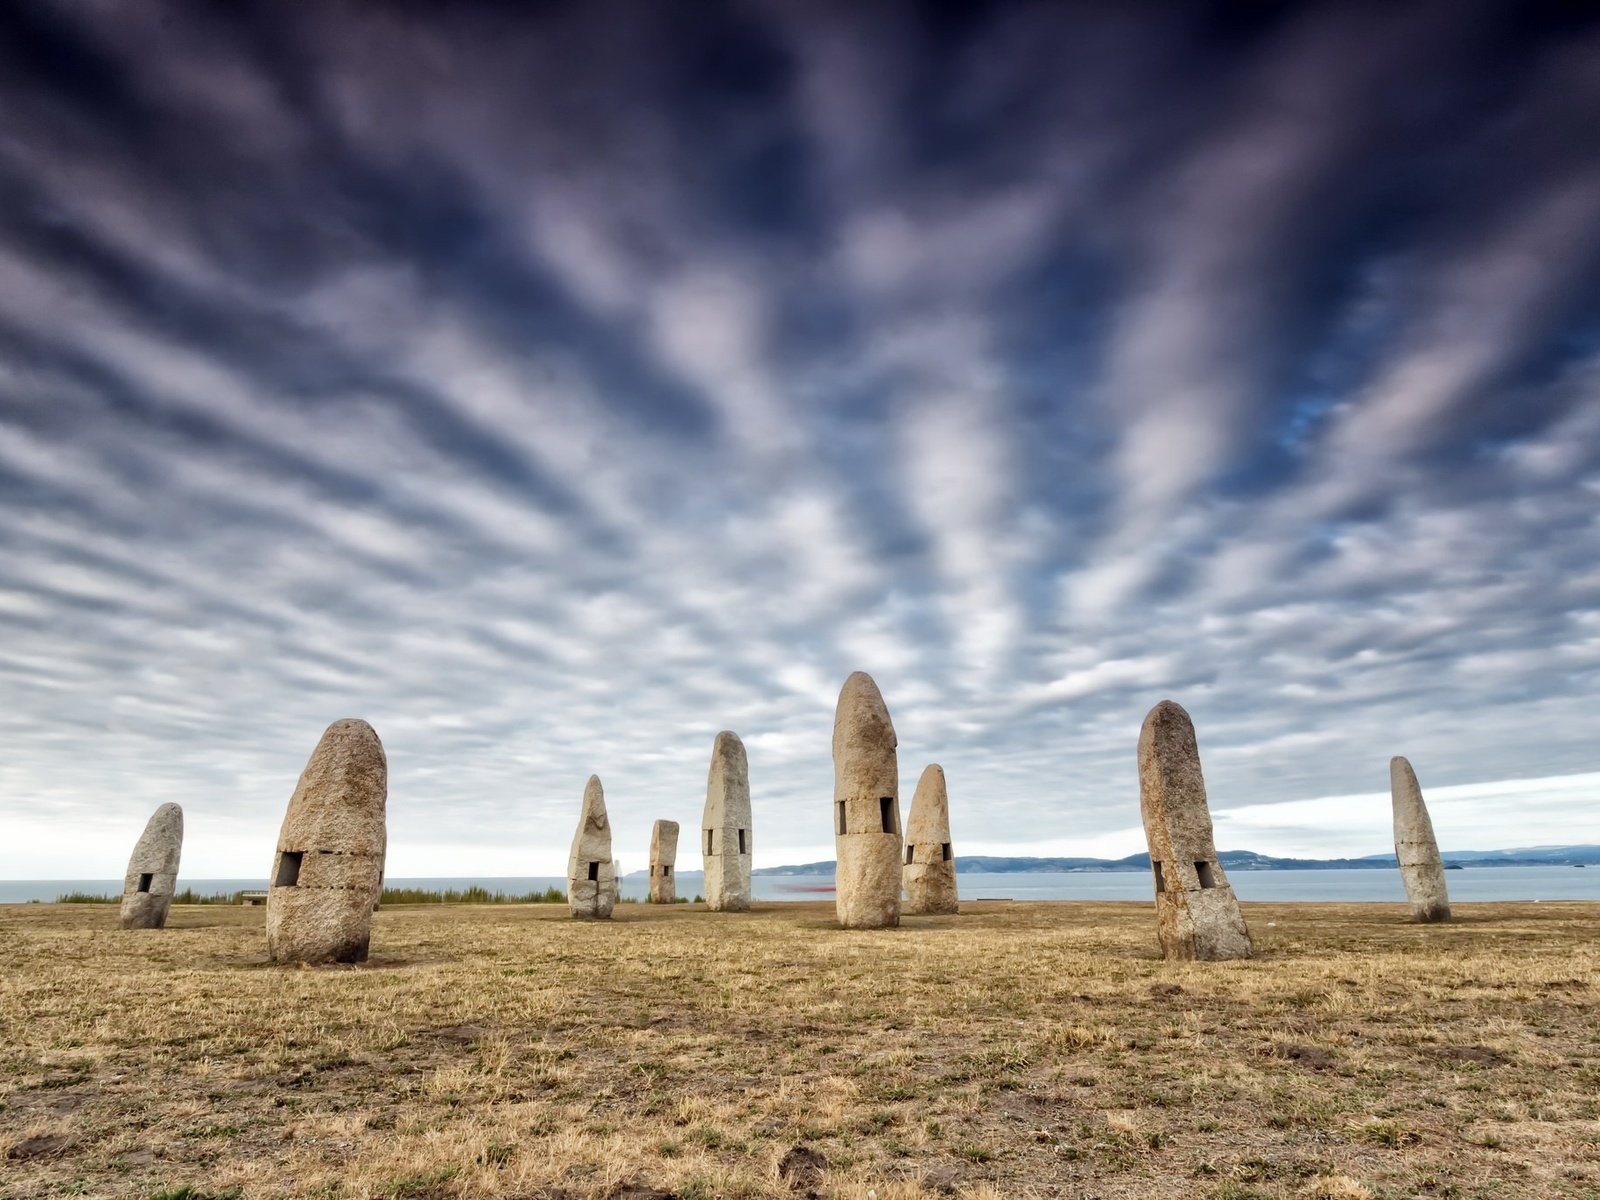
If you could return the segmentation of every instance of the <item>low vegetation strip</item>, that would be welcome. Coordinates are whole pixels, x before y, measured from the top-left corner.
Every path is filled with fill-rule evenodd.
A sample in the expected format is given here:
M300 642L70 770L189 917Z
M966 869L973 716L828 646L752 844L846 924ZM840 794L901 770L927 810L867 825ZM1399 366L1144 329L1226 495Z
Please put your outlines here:
M367 965L300 970L267 966L260 907L175 907L167 930L124 932L104 905L0 907L0 1194L20 1200L69 1195L467 1200L710 1200L714 1197L1181 1197L1185 1200L1387 1200L1422 1195L1472 1200L1600 1196L1600 949L1593 933L1600 906L1581 903L1462 905L1450 926L1408 925L1401 905L1244 905L1260 957L1223 964L1163 964L1147 904L969 903L959 916L908 918L899 930L841 932L829 904L758 905L750 915L711 914L696 906L621 906L612 922L573 922L559 905L423 904L380 909Z
M463 889L432 890L415 888L383 888L381 903L388 905L433 904L565 904L567 898L564 888L552 886L540 891L517 894L499 890L491 891L479 886L470 886Z

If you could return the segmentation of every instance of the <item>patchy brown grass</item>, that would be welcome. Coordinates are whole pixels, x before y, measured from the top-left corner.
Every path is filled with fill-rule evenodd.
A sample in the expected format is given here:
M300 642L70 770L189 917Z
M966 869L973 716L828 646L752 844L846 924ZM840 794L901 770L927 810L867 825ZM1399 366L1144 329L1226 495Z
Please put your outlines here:
M34 905L0 910L0 1195L187 1198L740 1197L1087 1196L1243 1200L1253 1197L1600 1197L1600 906L1576 903L1457 905L1458 923L1422 928L1388 905L1246 905L1261 957L1249 963L1168 966L1157 959L1149 904L984 904L877 933L835 929L830 905L762 905L748 916L626 905L611 923L577 923L551 907L387 907L375 916L374 959L361 968L281 969L264 963L263 909L175 908L167 931L119 932L114 908Z

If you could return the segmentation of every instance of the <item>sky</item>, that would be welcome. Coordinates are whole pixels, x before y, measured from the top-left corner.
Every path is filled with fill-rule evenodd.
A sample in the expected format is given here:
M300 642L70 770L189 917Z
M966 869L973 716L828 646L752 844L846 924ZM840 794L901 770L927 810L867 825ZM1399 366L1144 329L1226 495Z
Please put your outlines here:
M1220 848L1304 855L1381 853L1389 843L1388 757L1411 758L1447 851L1600 840L1600 22L1581 5L1482 2L1274 5L696 3L115 5L18 0L0 20L0 877L113 878L158 803L183 804L189 877L264 876L296 776L329 721L365 717L387 747L391 877L560 874L588 775L602 777L623 870L642 868L654 818L697 826L715 732L736 730L749 750L756 866L832 858L830 730L839 686L854 669L875 676L898 730L903 805L927 762L946 768L957 853L1126 854L1141 851L1135 749L1143 714L1170 697L1194 716Z

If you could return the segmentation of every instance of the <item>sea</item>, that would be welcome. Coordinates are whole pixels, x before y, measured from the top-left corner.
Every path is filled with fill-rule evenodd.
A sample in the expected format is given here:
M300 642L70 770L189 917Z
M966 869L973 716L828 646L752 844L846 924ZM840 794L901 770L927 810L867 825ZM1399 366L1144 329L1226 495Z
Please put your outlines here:
M962 900L1153 900L1152 884L1145 871L1115 872L959 873L958 888ZM1232 871L1229 880L1242 901L1403 902L1405 898L1397 869L1368 869ZM1446 880L1452 901L1600 900L1600 867L1527 866L1449 869ZM0 880L0 903L50 902L69 892L120 896L121 879L72 880ZM387 881L391 887L442 890L476 886L513 895L566 887L561 877L506 877L396 878ZM831 877L758 875L752 879L753 898L760 901L828 900L834 895ZM205 895L266 888L266 879L180 879L177 886ZM700 872L682 872L678 879L678 895L692 900L703 885ZM624 898L644 899L649 888L646 876L625 877L620 891Z

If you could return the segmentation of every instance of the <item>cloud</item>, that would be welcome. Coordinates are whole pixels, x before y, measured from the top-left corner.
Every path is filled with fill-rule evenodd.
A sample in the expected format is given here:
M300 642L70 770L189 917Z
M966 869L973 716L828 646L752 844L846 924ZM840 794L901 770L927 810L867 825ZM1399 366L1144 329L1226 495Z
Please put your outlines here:
M113 30L70 5L25 3L2 17L0 99L10 118L0 156L0 813L21 848L0 872L114 876L151 807L175 799L189 811L189 872L256 874L303 760L329 720L367 716L389 749L392 874L557 873L587 775L603 776L624 861L642 864L651 820L695 821L715 732L735 728L749 747L762 864L825 856L833 699L850 670L873 671L897 720L906 795L928 760L947 768L955 820L990 850L1121 846L1138 826L1133 744L1147 708L1170 694L1195 715L1219 827L1278 840L1252 848L1311 854L1386 834L1322 819L1313 795L1365 796L1391 753L1413 756L1433 795L1494 784L1457 828L1488 846L1518 840L1521 795L1587 840L1580 791L1514 783L1592 771L1591 700L1600 681L1600 400L1593 335L1600 181L1583 153L1600 31L1424 5L1371 22L1333 5L1217 28L1186 14L1006 6L957 29L887 5L862 12L754 4L677 20L627 4L508 14L315 7L273 17L152 4Z

